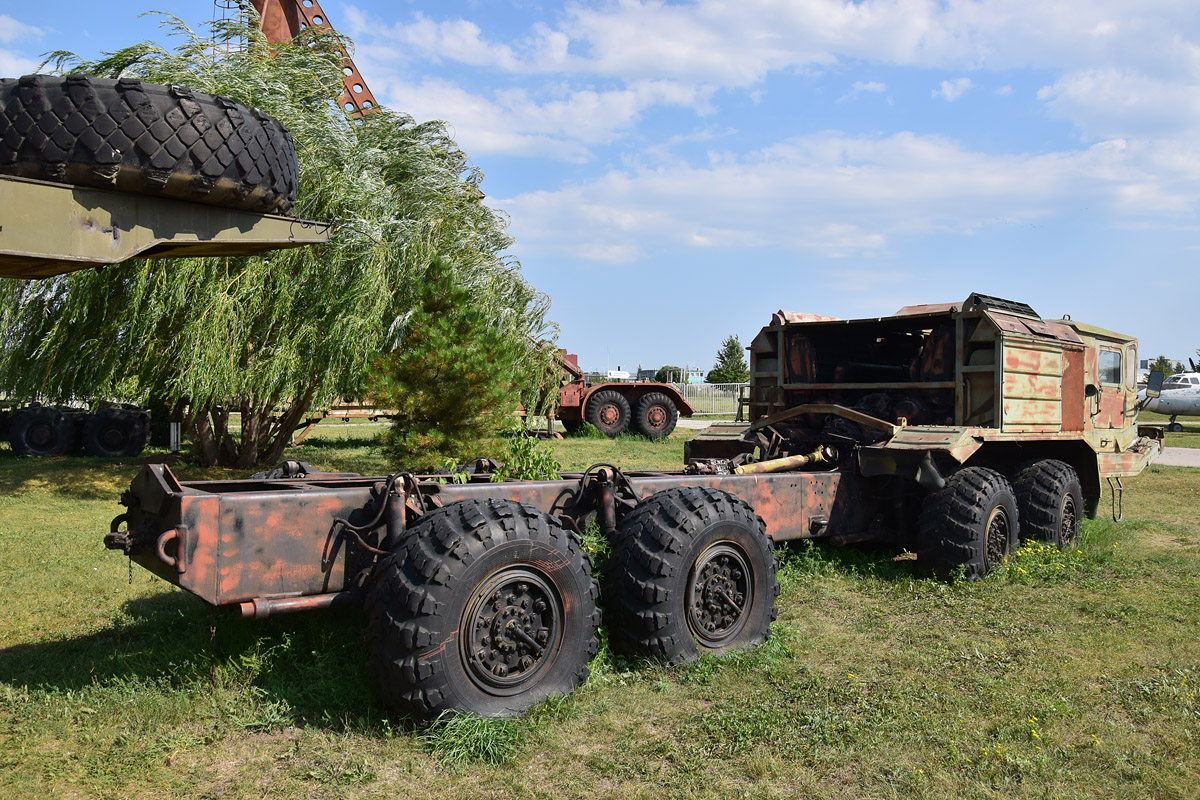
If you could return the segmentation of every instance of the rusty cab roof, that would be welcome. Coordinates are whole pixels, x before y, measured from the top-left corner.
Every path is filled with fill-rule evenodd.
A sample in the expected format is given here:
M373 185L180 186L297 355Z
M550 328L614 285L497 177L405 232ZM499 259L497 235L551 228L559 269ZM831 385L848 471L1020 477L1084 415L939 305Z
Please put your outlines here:
M926 321L931 325L940 319L950 319L959 314L983 314L1002 331L1008 334L1036 339L1050 339L1080 347L1083 343L1081 335L1131 342L1135 338L1106 329L1072 320L1068 317L1058 320L1045 320L1029 305L979 293L973 293L962 303L941 303L903 306L892 317L863 318L846 320L828 316L780 310L773 315L771 325L790 327L796 325L830 327L842 325L885 324L893 320L903 320L907 327Z

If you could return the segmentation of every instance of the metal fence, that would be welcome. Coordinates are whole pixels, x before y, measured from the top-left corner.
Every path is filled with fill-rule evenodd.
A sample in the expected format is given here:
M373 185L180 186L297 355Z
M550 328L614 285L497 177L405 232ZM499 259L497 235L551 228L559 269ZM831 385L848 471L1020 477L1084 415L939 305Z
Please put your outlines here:
M742 389L748 383L705 384L675 384L686 400L692 405L696 416L715 415L733 415L737 413L739 396Z

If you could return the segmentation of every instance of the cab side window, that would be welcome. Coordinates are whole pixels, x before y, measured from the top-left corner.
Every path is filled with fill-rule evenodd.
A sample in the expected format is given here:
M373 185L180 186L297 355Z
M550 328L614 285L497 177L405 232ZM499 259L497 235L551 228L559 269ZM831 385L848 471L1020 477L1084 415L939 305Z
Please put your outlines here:
M1119 385L1122 381L1121 366L1121 354L1119 351L1107 350L1101 350L1099 354L1099 374L1100 382L1106 384L1115 384Z

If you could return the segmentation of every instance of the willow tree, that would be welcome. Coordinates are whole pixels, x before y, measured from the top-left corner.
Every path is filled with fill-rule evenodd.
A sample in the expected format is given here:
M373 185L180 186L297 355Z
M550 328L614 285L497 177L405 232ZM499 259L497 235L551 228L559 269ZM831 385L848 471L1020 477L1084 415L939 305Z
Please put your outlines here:
M481 202L481 174L454 143L442 122L416 123L406 115L382 108L359 119L349 119L335 101L343 87L339 50L349 43L337 33L310 30L293 43L268 43L258 28L254 11L246 2L239 18L214 24L211 37L199 34L175 17L163 17L174 47L145 42L88 62L66 52L51 56L57 70L189 86L259 108L283 121L296 141L301 173L295 216L334 223L331 244L278 251L257 257L142 260L35 282L3 281L0 288L0 392L58 402L71 398L120 398L143 401L151 395L187 399L187 418L202 463L239 467L278 460L296 426L312 409L342 397L363 397L372 358L400 342L417 294L415 283L435 259L449 264L484 313L520 342L542 338L548 301L522 279L518 262L503 253L510 243L504 219ZM546 365L543 348L523 347L517 368L530 373L529 385ZM230 413L240 412L240 433L230 428Z

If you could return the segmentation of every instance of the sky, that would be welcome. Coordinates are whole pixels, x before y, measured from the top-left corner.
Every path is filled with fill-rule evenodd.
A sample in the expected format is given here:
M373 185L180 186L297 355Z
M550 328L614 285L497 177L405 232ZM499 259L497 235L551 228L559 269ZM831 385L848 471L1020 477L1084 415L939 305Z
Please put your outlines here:
M711 368L722 339L733 333L746 345L778 308L854 318L888 315L906 304L959 301L976 291L1026 302L1045 318L1072 317L1139 337L1142 356L1196 357L1200 342L1200 4L1193 0L748 0L539 2L535 0L321 0L329 22L356 42L355 62L378 100L419 120L444 119L458 144L483 171L486 202L506 214L526 280L551 296L561 342L588 369L655 367L665 363ZM168 11L197 26L214 18L212 0L110 0L102 6L75 0L33 3L0 2L0 74L13 76L34 71L46 51L68 49L87 57L162 35L145 10Z

